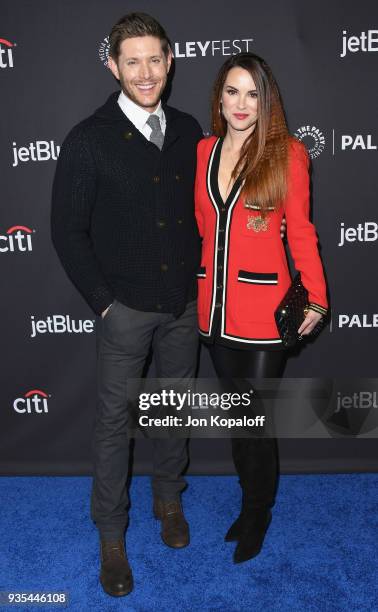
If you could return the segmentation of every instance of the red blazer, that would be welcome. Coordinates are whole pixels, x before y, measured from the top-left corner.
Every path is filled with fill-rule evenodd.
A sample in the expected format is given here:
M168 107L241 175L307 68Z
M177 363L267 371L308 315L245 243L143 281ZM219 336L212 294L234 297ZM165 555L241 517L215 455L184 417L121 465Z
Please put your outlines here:
M220 338L235 345L259 345L263 348L281 343L274 317L274 312L290 285L291 280L280 232L281 221L284 213L287 221L287 238L296 269L301 272L302 281L309 293L309 302L327 308L326 288L321 261L318 251L315 227L309 220L309 160L304 146L294 140L289 148L288 193L279 211L269 211L265 224L258 220L260 216L259 211L245 208L243 199L240 195L242 185L236 185L226 206L222 202L215 182L213 163L220 151L221 138L211 137L199 141L197 152L197 169L195 191L196 216L200 234L203 239L201 266L198 276L198 314L200 333L205 337L210 337L214 332L215 322L220 321Z

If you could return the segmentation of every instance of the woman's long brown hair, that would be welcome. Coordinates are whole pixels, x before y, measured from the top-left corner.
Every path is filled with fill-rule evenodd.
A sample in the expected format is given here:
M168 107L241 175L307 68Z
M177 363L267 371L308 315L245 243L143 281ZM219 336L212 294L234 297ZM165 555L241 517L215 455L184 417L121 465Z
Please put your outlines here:
M242 147L239 160L234 169L232 175L233 180L238 176L244 181L242 194L247 205L258 205L264 217L269 207L277 209L281 201L285 198L287 190L288 147L290 138L277 85L270 68L263 59L253 53L240 53L229 58L221 67L213 88L212 103L212 128L215 135L221 137L225 136L227 129L227 123L221 111L221 101L224 84L228 73L233 67L239 67L247 70L253 79L257 90L258 110L256 127L252 134L247 138Z

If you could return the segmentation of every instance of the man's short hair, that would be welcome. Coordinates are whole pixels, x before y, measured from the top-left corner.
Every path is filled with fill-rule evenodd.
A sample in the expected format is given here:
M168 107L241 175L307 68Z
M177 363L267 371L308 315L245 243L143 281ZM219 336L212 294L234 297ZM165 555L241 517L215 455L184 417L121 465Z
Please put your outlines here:
M169 40L164 29L159 22L149 15L141 12L134 12L123 16L112 28L109 38L109 55L117 62L120 52L120 45L125 39L137 37L152 36L160 39L163 52L167 57L170 46Z

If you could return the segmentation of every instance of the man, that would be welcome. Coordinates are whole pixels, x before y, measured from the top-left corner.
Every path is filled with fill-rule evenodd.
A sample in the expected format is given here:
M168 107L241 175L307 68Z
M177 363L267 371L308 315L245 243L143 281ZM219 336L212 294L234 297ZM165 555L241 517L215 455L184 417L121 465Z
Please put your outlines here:
M202 136L201 128L193 117L160 103L173 57L165 31L152 17L142 13L133 13L121 18L111 31L109 67L120 83L122 91L111 95L103 107L73 128L63 144L57 166L53 189L52 214L52 235L54 244L66 272L96 314L101 316L101 333L98 349L98 398L94 439L94 473L91 514L99 530L101 550L101 584L107 593L114 596L127 595L133 588L132 573L125 553L124 532L128 522L127 468L129 456L126 398L127 379L141 377L149 350L153 346L157 377L187 378L195 375L197 351L196 296L196 272L199 264L200 246L194 215L193 194L197 143ZM185 485L182 473L187 463L186 441L181 439L154 440L154 469L152 482L155 516L161 520L163 542L176 549L189 544L189 531L180 502L180 494Z

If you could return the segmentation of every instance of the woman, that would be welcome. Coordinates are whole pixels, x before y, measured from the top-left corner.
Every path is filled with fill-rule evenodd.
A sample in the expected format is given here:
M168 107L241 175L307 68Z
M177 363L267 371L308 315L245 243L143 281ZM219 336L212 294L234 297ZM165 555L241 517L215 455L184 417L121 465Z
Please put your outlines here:
M212 123L214 136L201 140L198 146L196 186L196 217L202 239L202 257L198 280L198 315L201 338L208 346L217 375L221 378L240 378L281 377L284 369L286 356L275 322L274 312L291 283L285 252L280 235L280 227L284 214L287 222L287 237L295 265L309 294L309 309L298 331L301 336L307 336L327 312L326 288L315 229L309 220L309 162L305 147L289 135L277 86L270 69L260 57L250 53L241 53L228 59L221 68L214 86L212 106ZM226 535L226 541L238 541L233 557L235 562L245 561L259 554L270 520L277 482L278 462L277 444L274 438L240 438L232 440L232 453L242 490L242 506L240 514Z

